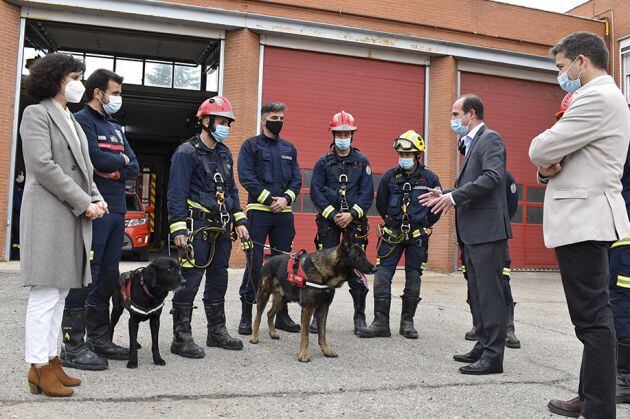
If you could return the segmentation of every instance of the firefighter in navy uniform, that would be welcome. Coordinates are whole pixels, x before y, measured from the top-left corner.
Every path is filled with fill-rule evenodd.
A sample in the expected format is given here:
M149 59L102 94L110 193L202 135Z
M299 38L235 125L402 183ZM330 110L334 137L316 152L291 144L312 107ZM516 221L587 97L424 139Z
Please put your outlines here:
M377 248L377 260L378 270L374 278L374 320L370 326L359 330L359 336L364 338L383 337L390 337L389 317L391 298L391 283L398 263L404 252L406 281L402 301L402 312L399 333L408 339L418 339L418 333L414 327L413 320L420 298L421 276L428 258L428 242L430 229L439 219L439 214L432 214L427 207L422 206L418 199L429 188L441 188L438 176L420 163L420 155L426 150L423 138L413 130L406 132L394 141L394 148L399 154L399 165L385 173L379 186L376 199L376 207L385 224L379 227L379 242Z
M71 289L66 298L62 324L63 343L60 358L63 366L87 370L102 370L108 367L107 359L123 360L128 359L128 349L115 344L110 333L110 298L118 287L119 267L124 239L126 205L125 180L138 178L139 165L120 125L110 117L122 107L122 77L106 69L98 69L92 73L85 83L88 102L85 107L74 115L86 135L90 158L94 168L94 181L107 205L109 213L92 222L91 272L93 283L88 287ZM85 333L86 341L82 341Z
M611 246L610 263L609 297L613 312L613 318L617 342L617 372L616 395L617 403L630 403L630 236L616 242ZM622 195L626 204L627 211L630 218L630 149L629 151L621 180L622 186Z
M254 247L243 278L239 293L242 301L242 313L238 333L244 335L251 335L252 305L255 301L263 259L263 245L269 238L269 244L272 249L272 255L291 251L292 242L295 235L294 220L291 205L295 200L301 188L302 178L297 159L297 151L293 144L279 136L284 120L285 104L273 102L263 106L261 110L262 133L245 141L241 147L238 159L238 172L240 184L248 191L247 213L248 217L248 227ZM300 327L290 318L285 303L276 316L275 328L295 333L300 332Z
M232 245L230 227L243 242L248 239L245 216L241 209L233 171L233 161L230 149L222 142L228 137L230 124L235 120L230 102L226 98L215 96L203 102L198 110L197 116L201 131L177 148L172 158L167 196L171 237L179 250L183 276L186 281L185 288L175 293L172 300L173 328L173 339L170 352L189 358L201 358L205 356L203 348L196 344L192 336L191 321L194 300L205 271L206 277L203 301L207 322L207 346L235 350L243 349L243 342L230 336L226 328L224 300L228 282L228 268Z
M521 348L521 343L515 334L514 315L514 310L516 303L513 298L510 280L510 274L511 260L509 256L509 247L506 242L505 258L503 272L503 291L506 304L506 347L513 348ZM506 171L506 195L508 207L508 213L511 220L518 208L518 192L515 180L511 174ZM476 341L476 328L474 323L472 329L465 334L465 340ZM462 264L462 269L464 276L467 280L466 268L463 263L464 258L463 247L460 242L460 248ZM473 308L470 304L470 298L468 295L467 302L470 307L472 315ZM465 151L460 144L460 151L465 155Z
M310 195L312 201L319 211L316 218L317 228L315 244L318 249L326 249L339 245L341 233L347 231L355 241L365 247L367 243L368 225L366 214L372 204L374 197L374 191L371 168L367 157L351 145L357 127L356 122L351 114L341 111L333 116L329 126L333 136L333 148L318 160L313 171ZM358 328L366 328L365 305L368 289L362 282L353 279L348 282L354 305L354 333L358 334ZM313 333L318 332L315 317L309 330Z

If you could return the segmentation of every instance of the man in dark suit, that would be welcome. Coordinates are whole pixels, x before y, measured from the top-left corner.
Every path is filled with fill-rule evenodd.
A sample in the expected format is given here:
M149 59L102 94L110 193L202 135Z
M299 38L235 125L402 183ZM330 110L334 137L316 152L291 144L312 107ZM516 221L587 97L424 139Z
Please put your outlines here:
M480 375L502 373L505 344L505 303L503 294L502 273L507 239L511 237L511 232L505 191L506 153L504 142L499 134L484 125L484 106L480 97L468 94L461 97L452 105L451 127L459 136L466 149L465 159L454 189L448 191L432 190L420 197L420 202L431 208L434 213L447 212L453 205L456 210L456 224L458 239L464 244L467 271L470 283L470 296L473 307L474 323L479 326L478 341L472 350L466 354L453 356L456 361L470 364L459 369L462 374Z

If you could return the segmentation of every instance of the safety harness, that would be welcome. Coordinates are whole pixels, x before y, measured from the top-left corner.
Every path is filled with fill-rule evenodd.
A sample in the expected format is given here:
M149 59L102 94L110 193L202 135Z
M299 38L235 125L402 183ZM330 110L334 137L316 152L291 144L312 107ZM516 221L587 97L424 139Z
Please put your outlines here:
M288 259L287 266L288 277L287 278L288 282L296 285L300 288L310 287L318 289L327 289L331 288L327 285L321 284L315 282L309 281L307 276L303 269L301 261L302 256L306 254L306 250L303 249L298 252L294 254Z
M346 195L347 191L348 177L346 173L340 174L338 179L339 187L338 193L340 197L340 212L344 213L350 210Z
M377 228L378 243L377 244L377 255L378 259L385 258L392 254L396 246L406 241L423 237L428 238L432 233L432 229L422 226L416 229L412 229L408 211L410 206L414 187L425 190L429 189L423 185L419 185L420 179L416 177L411 179L405 180L401 172L396 173L396 183L402 192L401 210L402 214L399 233L394 233L394 226L389 227L385 225L379 224ZM380 255L379 251L382 243L386 243L390 245L389 251L384 255Z
M142 268L121 274L120 283L121 295L124 307L130 311L144 316L148 316L162 309L164 305L164 300L158 306L151 308L140 307L132 301L131 294L132 279L133 275L139 275L140 279L139 282L145 295L152 299L156 299L151 292L149 287L144 281L142 274Z
M215 197L218 207L218 211L211 212L204 208L199 204L189 201L189 218L186 220L189 225L187 240L187 246L179 251L180 255L180 259L183 263L184 267L192 267L201 269L205 269L212 263L216 247L216 241L219 237L227 232L227 227L231 220L231 216L229 213L225 204L225 196L228 183L225 178L224 174L230 174L229 169L226 162L222 159L217 164L217 170L213 170L211 163L208 157L208 153L201 149L199 139L194 139L191 143L199 154L206 174L206 180L205 184L208 191L215 189ZM193 241L200 234L201 240L206 241L210 239L212 242L208 255L206 264L197 264L195 258L193 245ZM202 227L195 229L195 220L207 220L212 225ZM231 237L232 241L236 240L236 234L232 232Z

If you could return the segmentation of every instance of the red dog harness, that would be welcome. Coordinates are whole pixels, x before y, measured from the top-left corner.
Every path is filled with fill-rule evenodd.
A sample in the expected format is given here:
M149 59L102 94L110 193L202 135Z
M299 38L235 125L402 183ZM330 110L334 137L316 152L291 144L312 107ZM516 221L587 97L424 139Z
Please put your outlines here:
M140 307L133 303L131 296L132 274L138 271L136 271L121 273L120 283L121 295L124 307L131 311L144 316L148 316L164 307L164 301L155 308L147 309ZM140 284L142 287L145 294L150 297L154 298L144 280L141 272L139 272L140 278Z
M287 266L288 277L287 278L288 282L296 285L301 288L308 287L306 286L321 289L326 289L330 288L329 286L309 281L300 261L303 255L307 253L305 250L300 250L299 252L293 255L288 259Z

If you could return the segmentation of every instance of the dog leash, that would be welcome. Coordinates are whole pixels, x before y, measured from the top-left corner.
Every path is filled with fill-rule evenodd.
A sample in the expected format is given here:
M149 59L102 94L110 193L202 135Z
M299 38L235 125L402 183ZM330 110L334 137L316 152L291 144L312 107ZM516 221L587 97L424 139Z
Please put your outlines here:
M257 294L257 290L252 277L252 271L251 267L253 259L253 244L261 247L281 254L293 256L294 253L283 251L269 245L255 241L251 239L243 240L241 242L241 247L246 255L246 262L248 270L248 279L247 277L248 288L252 290ZM256 295L252 301L248 300L246 296L242 299L248 304L252 304L252 305L256 303Z
M283 251L269 245L262 243L249 239L249 243L250 242L263 248L286 255L290 255L290 256L294 255L294 253Z

